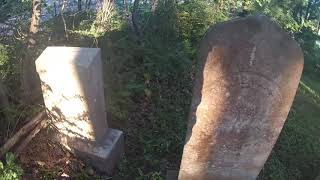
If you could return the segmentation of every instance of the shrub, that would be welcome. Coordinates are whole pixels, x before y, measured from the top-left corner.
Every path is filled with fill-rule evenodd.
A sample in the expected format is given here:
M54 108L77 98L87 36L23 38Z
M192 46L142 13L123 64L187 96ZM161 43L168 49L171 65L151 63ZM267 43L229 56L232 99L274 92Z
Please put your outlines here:
M16 180L20 179L23 173L23 171L21 167L17 164L15 162L15 158L13 154L11 153L7 153L6 156L6 162L4 165L1 161L0 164L0 180Z

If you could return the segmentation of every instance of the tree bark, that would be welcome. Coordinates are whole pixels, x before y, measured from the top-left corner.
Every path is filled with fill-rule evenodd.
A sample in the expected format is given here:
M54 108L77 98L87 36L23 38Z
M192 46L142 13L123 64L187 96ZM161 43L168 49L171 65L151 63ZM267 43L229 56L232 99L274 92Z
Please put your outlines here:
M233 3L232 13L234 17L237 15L237 0L234 0Z
M133 6L132 21L133 28L138 37L141 37L141 33L139 18L139 4L140 0L135 0Z
M85 9L89 9L91 4L91 0L86 0L85 3Z
M1 81L0 82L0 111L4 112L3 113L4 119L8 119L8 117L9 115L7 110L9 106L9 103L8 98L6 93L5 88Z
M320 17L319 15L318 19L317 32L319 36L320 34Z
M82 9L82 1L80 0L78 0L78 11L81 11Z
M56 7L56 2L54 0L54 16L57 16Z
M32 3L32 15L31 24L29 30L29 47L34 48L36 43L35 41L35 37L34 37L39 30L40 21L41 1L42 0L33 0Z
M129 11L128 6L128 0L123 0L124 8L126 16L127 15Z
M32 0L32 17L27 40L27 49L22 62L22 86L24 94L24 99L25 103L30 104L34 100L38 97L37 96L41 95L40 82L39 77L36 71L35 62L35 61L32 56L36 54L35 45L36 47L36 41L35 37L39 30L40 18L40 8L41 0Z
M67 1L68 0L63 0L63 2L61 3L63 3L61 7L61 16L64 27L65 37L67 41L68 39L68 35L66 23L64 16L64 11Z
M158 4L158 0L152 0L152 9L151 10L153 15L155 15L157 10Z

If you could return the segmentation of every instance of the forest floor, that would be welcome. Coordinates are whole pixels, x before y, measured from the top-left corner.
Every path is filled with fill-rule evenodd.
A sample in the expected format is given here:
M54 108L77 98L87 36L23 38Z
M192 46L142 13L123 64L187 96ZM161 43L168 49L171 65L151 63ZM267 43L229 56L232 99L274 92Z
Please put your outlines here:
M100 38L98 44L102 51L102 58L104 65L108 119L111 127L122 130L125 135L125 154L118 167L114 179L147 179L155 180L164 179L167 170L178 170L181 158L191 95L192 85L194 77L194 62L185 61L181 63L181 59L185 58L176 44L152 44L151 39L142 49L138 46L134 38L126 30L125 31L111 32L105 37ZM305 179L314 179L320 173L320 77L313 75L318 73L311 73L304 71L292 108L278 140L258 179L292 180ZM76 159L58 144L52 141L48 132L44 130L34 138L18 159L24 170L24 179L64 179L60 176L68 176L72 179L109 179L111 178L96 171L86 163ZM41 44L43 49L49 45L82 46L91 48L94 44L91 37L76 37L74 42L71 34L67 42L61 35L63 31L55 35L63 40Z
M281 134L268 160L260 174L259 179L313 179L317 176L320 169L320 118L320 83L315 78L304 74L301 80L299 88L289 115ZM48 132L43 129L22 153L19 159L21 165L24 170L24 179L63 179L67 177L74 179L108 179L112 178L95 171L90 165L77 159L57 143L52 141ZM126 124L120 123L112 117L108 119L112 127L123 130L126 136L126 157L122 160L127 162L140 161L149 162L145 158L142 153L147 147L141 147L141 143L131 133L146 125L141 125L148 122L141 120L151 112L149 100L145 98L140 104L136 112L130 116L131 121ZM125 169L117 169L118 173L112 179L153 179L152 176L146 176L142 173L140 174L141 178L135 178L132 172L126 174ZM178 169L180 160L176 159L168 166L162 167L162 173L169 169ZM182 154L175 154L171 157L180 157ZM139 170L145 172L153 168ZM133 177L128 176L131 173ZM143 166L148 166L148 163Z
M114 178L113 178L101 172L97 171L84 161L78 159L71 153L56 141L52 140L52 135L50 127L42 130L37 135L28 145L21 153L18 159L19 163L22 167L24 172L22 180L45 179L45 180L54 179L104 179L102 180L111 179L117 179L116 175Z
M55 179L72 178L77 179L85 177L89 175L94 175L94 171L92 169L86 168L83 162L75 158L67 151L60 145L56 142L52 141L47 131L43 129L30 143L24 150L19 157L19 161L24 171L23 178L27 180L36 179Z

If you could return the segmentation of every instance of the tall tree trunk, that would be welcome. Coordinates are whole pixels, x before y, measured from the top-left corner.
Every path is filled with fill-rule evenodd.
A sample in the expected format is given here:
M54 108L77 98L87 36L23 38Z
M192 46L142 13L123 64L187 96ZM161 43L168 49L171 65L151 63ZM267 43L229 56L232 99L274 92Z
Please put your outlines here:
M140 0L135 0L133 6L132 21L133 28L138 37L141 37L141 32L139 18L139 4Z
M64 16L64 11L67 1L68 0L63 0L61 8L61 16L64 27L65 36L66 40L68 40L68 36L66 22Z
M85 3L85 9L89 9L91 5L91 0L86 0Z
M157 10L158 4L158 0L152 0L152 9L151 10L153 15L155 15Z
M56 2L54 0L54 16L57 16L56 6Z
M80 0L78 0L78 11L81 11L82 9L82 1Z
M126 16L127 15L129 11L128 6L128 0L123 0L124 8Z
M237 16L237 0L234 0L233 3L232 14L234 17Z
M0 111L3 113L1 114L5 117L2 119L6 119L4 120L8 119L9 113L8 114L9 103L5 88L5 87L0 80Z
M42 96L41 95L40 82L39 77L36 71L35 65L35 61L33 55L37 54L35 49L36 43L35 36L39 30L40 16L40 8L41 0L32 0L32 17L27 40L27 49L24 55L22 63L22 86L24 94L24 98L25 103L30 104L37 98Z
M40 22L41 4L41 0L33 0L32 3L32 17L30 26L29 31L29 35L28 48L34 48L36 43L35 40L35 36L37 32L38 34Z
M319 15L318 19L317 32L319 36L320 34L320 17Z

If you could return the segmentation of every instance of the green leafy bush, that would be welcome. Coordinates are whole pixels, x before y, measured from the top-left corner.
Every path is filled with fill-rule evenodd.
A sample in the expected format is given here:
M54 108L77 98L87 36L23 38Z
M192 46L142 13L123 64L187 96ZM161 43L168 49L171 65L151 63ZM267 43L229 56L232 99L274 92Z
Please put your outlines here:
M0 44L0 77L1 79L5 77L8 72L9 60L9 54L6 47L4 45Z
M21 167L17 164L16 164L14 155L11 153L7 153L6 156L6 162L4 165L1 161L0 164L0 180L16 180L20 179L23 173L23 171Z

